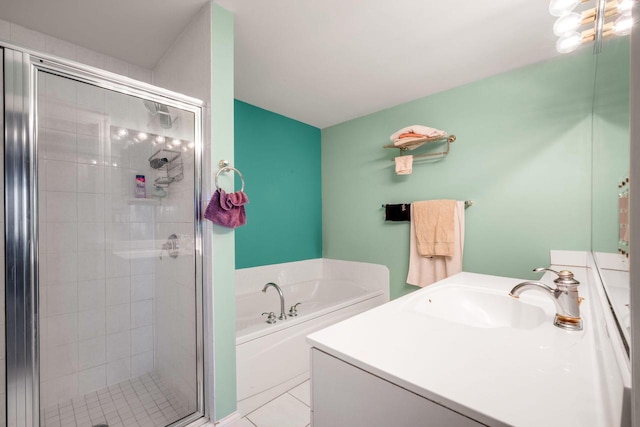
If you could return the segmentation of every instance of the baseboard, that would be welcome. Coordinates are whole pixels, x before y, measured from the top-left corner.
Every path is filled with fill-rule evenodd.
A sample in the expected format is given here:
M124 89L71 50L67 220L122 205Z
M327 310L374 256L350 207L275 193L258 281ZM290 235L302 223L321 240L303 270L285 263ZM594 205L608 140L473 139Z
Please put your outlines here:
M241 415L237 412L235 412L217 421L213 424L217 427L230 427L241 420Z
M187 427L213 427L214 425L211 421L205 418L201 418L187 425Z

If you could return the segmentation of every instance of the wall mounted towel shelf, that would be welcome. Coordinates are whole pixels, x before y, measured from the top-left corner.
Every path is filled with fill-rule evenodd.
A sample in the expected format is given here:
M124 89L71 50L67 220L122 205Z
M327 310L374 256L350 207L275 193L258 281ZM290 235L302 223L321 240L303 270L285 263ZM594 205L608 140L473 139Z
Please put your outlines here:
M448 155L450 151L450 144L457 140L455 135L442 136L429 138L413 139L411 141L401 145L390 144L384 145L384 148L392 148L399 149L402 155L406 154L406 151L414 149L422 145L436 143L445 143L446 141L447 146L445 151L434 153L429 153L413 155L414 159L419 158L438 157L444 157ZM394 162L394 159L390 160Z

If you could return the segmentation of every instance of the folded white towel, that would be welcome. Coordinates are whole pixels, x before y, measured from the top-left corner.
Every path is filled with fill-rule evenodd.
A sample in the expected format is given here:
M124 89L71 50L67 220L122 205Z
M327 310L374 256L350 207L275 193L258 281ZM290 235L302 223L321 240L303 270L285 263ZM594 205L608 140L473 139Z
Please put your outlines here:
M445 136L447 132L433 128L421 125L413 125L401 129L394 133L390 136L390 140L395 143L396 139L398 141L400 134L413 133L424 135L427 137L432 137Z
M396 170L397 175L407 175L412 173L412 169L413 155L407 155L405 156L400 156L395 158Z

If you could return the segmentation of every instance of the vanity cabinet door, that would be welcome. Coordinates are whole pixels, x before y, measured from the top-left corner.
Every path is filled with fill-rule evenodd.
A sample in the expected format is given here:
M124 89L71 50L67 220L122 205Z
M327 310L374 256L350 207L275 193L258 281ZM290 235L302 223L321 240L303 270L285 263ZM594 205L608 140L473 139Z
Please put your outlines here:
M314 348L311 355L312 361L311 391L312 401L312 427L432 427L455 427L480 426L484 425L389 382Z

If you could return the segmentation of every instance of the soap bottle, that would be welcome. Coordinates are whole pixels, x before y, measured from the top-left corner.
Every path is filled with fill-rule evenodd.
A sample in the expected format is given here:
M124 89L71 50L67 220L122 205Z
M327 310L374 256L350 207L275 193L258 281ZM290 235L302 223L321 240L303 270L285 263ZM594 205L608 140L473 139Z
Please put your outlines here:
M146 198L146 183L145 176L143 175L136 175L135 184L136 184L135 189L135 198Z

